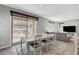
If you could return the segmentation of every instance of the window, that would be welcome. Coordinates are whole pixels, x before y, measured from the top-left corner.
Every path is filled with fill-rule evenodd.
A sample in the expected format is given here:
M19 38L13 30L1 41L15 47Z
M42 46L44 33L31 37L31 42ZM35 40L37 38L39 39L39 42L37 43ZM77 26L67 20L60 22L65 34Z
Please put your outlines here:
M28 19L28 38L31 38L37 34L37 21L30 19Z
M27 39L28 38L29 39L33 37L35 37L33 36L37 34L37 18L23 14L18 13L14 12L11 12L11 14L13 22L13 41L12 39L13 43L15 43L20 42L22 38L26 38Z
M27 32L27 28L28 24L27 23L27 19L26 18L16 17L14 15L13 20L13 43L20 42L22 38L26 38L27 34L26 36Z

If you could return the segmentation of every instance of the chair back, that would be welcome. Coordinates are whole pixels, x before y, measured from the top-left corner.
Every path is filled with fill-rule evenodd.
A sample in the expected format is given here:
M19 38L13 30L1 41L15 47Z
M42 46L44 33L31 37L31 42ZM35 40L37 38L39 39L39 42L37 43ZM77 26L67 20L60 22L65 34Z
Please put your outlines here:
M40 45L41 45L42 35L35 35L34 42L34 47L37 47L35 46L39 44Z
M42 39L42 35L35 35L35 39L34 37L35 41L41 41Z
M46 35L48 36L47 37L46 41L51 41L52 39L52 37L50 33Z

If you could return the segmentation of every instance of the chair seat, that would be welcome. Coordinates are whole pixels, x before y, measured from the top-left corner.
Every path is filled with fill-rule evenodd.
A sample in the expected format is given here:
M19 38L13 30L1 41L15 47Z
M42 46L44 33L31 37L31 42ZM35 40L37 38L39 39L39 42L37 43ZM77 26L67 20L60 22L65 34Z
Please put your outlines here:
M50 40L43 39L45 40L41 40L41 42L46 43L48 43L54 39L50 38L48 39Z
M41 46L39 43L35 42L36 43L31 43L30 46L34 48L37 48Z
M48 43L48 40L42 40L43 43Z

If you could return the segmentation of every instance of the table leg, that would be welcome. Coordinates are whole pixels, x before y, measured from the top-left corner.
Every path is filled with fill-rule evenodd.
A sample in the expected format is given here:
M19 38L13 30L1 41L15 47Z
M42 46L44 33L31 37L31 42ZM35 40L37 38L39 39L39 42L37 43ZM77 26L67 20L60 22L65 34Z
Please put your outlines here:
M27 41L27 53L29 56L29 43Z

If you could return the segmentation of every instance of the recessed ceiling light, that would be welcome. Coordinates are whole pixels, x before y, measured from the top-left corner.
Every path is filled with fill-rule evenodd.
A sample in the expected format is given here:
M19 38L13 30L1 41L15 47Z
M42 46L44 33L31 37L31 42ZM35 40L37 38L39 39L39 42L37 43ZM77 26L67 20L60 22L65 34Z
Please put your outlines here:
M76 6L79 7L79 5Z
M41 5L40 3L40 7L43 7L42 3Z
M62 17L65 19L69 18L66 16L67 17Z
M72 11L68 12L71 13L72 13Z

